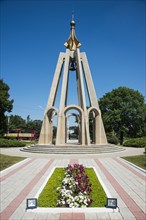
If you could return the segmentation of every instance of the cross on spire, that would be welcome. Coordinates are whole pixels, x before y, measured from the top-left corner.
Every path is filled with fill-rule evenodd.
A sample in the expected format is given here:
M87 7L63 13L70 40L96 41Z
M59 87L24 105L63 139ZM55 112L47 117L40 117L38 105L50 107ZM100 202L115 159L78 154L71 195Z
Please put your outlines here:
M74 21L74 9L72 12L72 21Z

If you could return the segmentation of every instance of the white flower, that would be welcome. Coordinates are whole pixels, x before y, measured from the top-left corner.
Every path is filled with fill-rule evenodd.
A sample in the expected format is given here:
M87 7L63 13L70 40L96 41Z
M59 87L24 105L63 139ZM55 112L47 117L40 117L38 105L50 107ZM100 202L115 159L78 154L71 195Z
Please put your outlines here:
M88 203L86 202L90 201L90 200L87 195L87 194L86 190L83 194L81 191L76 195L74 197L74 194L76 191L78 183L74 179L71 175L71 173L66 171L64 179L62 181L62 187L58 187L56 190L60 193L60 198L57 202L57 204L61 206L61 205L65 206L64 205L68 206L72 208L79 207L84 207L88 206Z

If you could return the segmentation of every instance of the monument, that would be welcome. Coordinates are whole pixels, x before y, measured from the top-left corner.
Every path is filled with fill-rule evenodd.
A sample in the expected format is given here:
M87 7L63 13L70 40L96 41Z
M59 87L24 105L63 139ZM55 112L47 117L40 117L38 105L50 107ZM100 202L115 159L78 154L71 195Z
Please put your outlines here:
M107 140L102 119L100 109L98 103L94 86L88 63L87 57L85 52L80 52L79 48L81 45L77 38L75 34L75 22L73 18L70 24L71 28L69 39L65 43L66 48L66 52L60 52L58 60L56 67L48 101L45 112L41 130L39 140L39 145L52 145L54 138L53 129L53 125L52 121L54 116L58 117L57 118L57 123L55 137L55 145L60 146L65 146L69 144L75 144L84 146L97 145L107 144ZM76 75L76 85L78 101L78 105L67 105L67 99L69 78L69 74L72 74L74 71ZM69 129L67 123L69 117L74 116L77 124L76 128L76 141L72 138L70 139ZM55 107L56 96L61 77L62 73L62 82L60 98L60 102L59 109ZM90 105L87 107L85 89L85 85L87 90ZM66 114L70 110L74 110L78 113ZM73 137L73 133L71 136Z

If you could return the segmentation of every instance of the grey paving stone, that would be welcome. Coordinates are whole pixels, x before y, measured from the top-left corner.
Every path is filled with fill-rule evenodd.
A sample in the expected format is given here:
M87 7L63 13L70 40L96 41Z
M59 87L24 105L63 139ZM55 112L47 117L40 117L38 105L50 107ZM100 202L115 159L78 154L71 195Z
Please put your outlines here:
M36 213L34 212L25 212L22 218L20 219L27 220L31 220L35 219Z
M123 220L123 218L120 213L109 213L109 215L111 219L112 220Z
M96 216L97 214L97 219L102 220L111 220L109 213L97 213Z
M127 207L125 208L120 208L120 212L123 218L123 219L127 220L128 219L133 219L134 218L135 220L135 217Z
M85 220L98 220L96 213L85 213Z
M51 213L53 214L50 213L48 214L47 215L47 219L50 220L59 220L60 214L58 213Z
M45 220L49 219L48 217L48 213L36 213L35 217L33 218L36 220ZM50 220L51 220L52 219L50 219ZM56 220L57 220L57 219L56 218Z

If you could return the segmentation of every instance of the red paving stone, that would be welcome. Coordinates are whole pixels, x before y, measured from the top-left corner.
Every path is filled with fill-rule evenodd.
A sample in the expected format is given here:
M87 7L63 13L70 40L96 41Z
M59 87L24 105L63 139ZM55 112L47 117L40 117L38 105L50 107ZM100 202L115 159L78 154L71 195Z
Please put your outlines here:
M85 214L83 213L72 213L72 220L85 220Z
M61 213L59 219L60 220L72 220L72 213Z
M34 158L30 160L16 168L11 171L7 174L1 177L0 178L1 183L3 181L9 177L17 172L25 167L29 164L33 162L35 159L36 158Z
M74 213L61 213L60 216L59 220L85 220L85 214L83 213L76 213L72 212Z
M117 192L120 196L129 209L135 217L136 219L137 220L146 220L146 216L142 209L139 208L139 207L134 201L128 194L121 186L116 180L108 171L102 164L99 160L95 160L95 161L106 177Z
M131 167L130 167L126 164L120 160L116 158L114 158L114 160L123 166L127 169L129 170L134 174L143 180L146 181L146 176L143 175L138 172Z
M9 219L9 218L15 211L21 203L26 197L33 188L38 182L40 179L45 173L48 169L51 164L52 164L53 160L49 160L48 162L34 178L30 181L18 195L15 199L13 199L9 205L0 213L0 219L3 220Z

